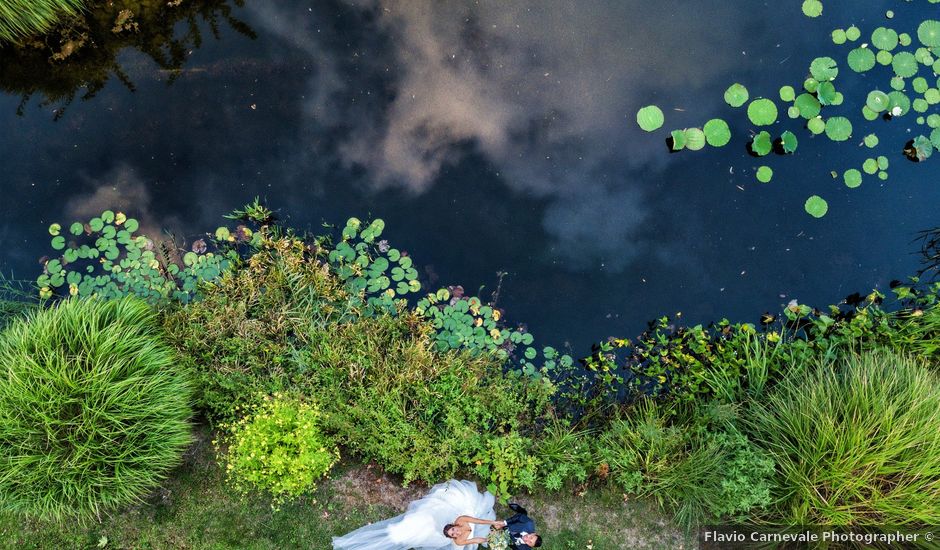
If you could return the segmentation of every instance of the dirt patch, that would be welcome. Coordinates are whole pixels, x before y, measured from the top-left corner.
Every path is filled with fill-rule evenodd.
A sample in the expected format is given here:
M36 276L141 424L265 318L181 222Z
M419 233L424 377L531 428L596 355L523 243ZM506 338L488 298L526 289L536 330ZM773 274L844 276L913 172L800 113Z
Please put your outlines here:
M428 488L421 484L413 483L406 487L402 486L400 479L386 473L383 469L372 464L351 467L339 477L329 481L328 485L334 494L336 499L347 509L352 509L378 505L392 508L399 511L404 511L410 502L419 498L428 492Z

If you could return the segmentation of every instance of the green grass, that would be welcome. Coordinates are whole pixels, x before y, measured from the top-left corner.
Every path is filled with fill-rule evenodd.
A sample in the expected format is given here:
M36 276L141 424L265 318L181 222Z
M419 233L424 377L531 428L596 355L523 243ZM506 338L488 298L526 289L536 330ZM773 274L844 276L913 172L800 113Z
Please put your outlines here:
M329 549L331 537L343 534L370 522L401 514L403 503L423 493L418 486L405 489L376 470L357 465L343 464L310 495L272 511L269 498L258 495L242 496L226 482L224 472L214 461L208 430L202 431L182 466L142 504L122 511L92 525L31 520L0 511L0 546L26 550L95 548L106 537L104 548L165 549ZM519 501L528 508L545 539L543 550L593 549L598 550L619 550L625 546L641 549L691 548L688 539L645 501L626 501L618 491L592 488L583 497L569 492L520 496ZM498 506L497 515L503 518L512 512ZM389 504L394 494L401 501L396 505Z
M0 429L0 505L5 509L59 520L97 516L111 508L126 505L150 491L179 460L190 439L190 386L186 377L172 370L177 358L162 339L153 310L141 300L127 299L118 301L69 300L49 309L35 311L7 326L0 338Z
M777 495L779 518L788 523L846 525L860 524L933 525L940 523L940 396L940 378L921 362L884 353L848 357L835 362L822 362L795 371L756 405L749 416L748 428L754 439L771 453L777 464L780 490Z
M24 39L47 32L64 17L75 15L85 9L85 0L0 0L0 42L8 42L17 43Z

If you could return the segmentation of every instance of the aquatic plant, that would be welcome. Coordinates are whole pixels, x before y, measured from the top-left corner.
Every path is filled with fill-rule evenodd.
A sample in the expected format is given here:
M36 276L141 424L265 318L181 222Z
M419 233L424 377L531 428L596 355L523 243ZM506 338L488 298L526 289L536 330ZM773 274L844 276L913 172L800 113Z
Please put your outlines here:
M828 210L828 203L822 198L817 195L813 195L805 201L804 208L811 216L818 218L824 217Z
M65 18L76 16L86 8L86 0L1 0L0 5L0 42L18 43L25 39L46 33Z
M71 299L14 321L0 336L0 366L5 374L0 380L0 463L0 504L8 510L60 521L69 518L92 519L116 508L137 502L158 484L179 461L190 441L191 385L185 373L174 368L177 359L160 334L155 314L147 304L137 299L111 300Z
M809 17L813 18L818 17L822 14L823 10L823 3L819 0L804 0L801 7L803 14Z
M167 299L188 302L198 295L199 282L215 279L228 267L232 259L231 254L208 251L204 240L197 240L190 251L179 250L170 239L160 242L138 233L139 222L123 213L107 210L86 222L76 221L69 225L67 230L57 223L50 224L51 246L58 256L45 259L43 272L36 280L41 298L49 298L58 293L81 297L92 296L111 298L133 295L152 301ZM236 240L227 230L219 230L216 235L219 241Z
M664 120L664 115L661 109L653 104L642 108L637 112L636 119L639 126L644 130L648 132L652 132L662 127Z
M773 176L773 171L770 167L766 166L760 166L756 172L756 179L762 183L769 183Z

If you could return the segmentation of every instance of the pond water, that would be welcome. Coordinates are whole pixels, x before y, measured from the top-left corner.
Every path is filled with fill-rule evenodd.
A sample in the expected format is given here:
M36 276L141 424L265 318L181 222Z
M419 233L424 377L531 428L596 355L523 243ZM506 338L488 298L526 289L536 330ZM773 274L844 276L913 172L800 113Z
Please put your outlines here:
M92 98L44 101L42 90L23 100L23 81L44 79L42 64L13 81L9 70L0 70L0 149L3 153L0 269L19 278L35 278L48 248L47 226L117 207L138 215L145 228L167 228L190 239L221 224L222 215L259 195L293 226L316 229L323 222L343 224L348 216L385 218L387 238L414 257L430 287L458 284L489 297L504 272L498 301L513 322L525 322L540 342L584 353L593 342L611 335L632 337L653 317L681 312L684 323L706 322L723 317L750 322L792 300L822 306L916 272L915 232L938 225L938 159L909 163L900 151L916 129L912 115L892 121L865 122L857 112L870 88L888 89L886 73L857 75L843 65L848 48L831 43L830 30L856 23L866 39L893 8L892 27L914 34L919 20L940 17L940 7L926 2L826 0L822 18L804 18L797 2L682 0L410 2L248 0L243 6L213 2L231 9L232 22L218 17L216 38L204 16L195 17L201 41L189 39L178 53L180 71L169 71L135 48L122 50L116 60L132 89L113 73ZM756 95L776 98L782 84L800 88L811 60L826 54L840 61L839 87L847 101L830 113L848 113L857 127L850 142L833 143L783 116L770 132L792 129L801 140L797 155L754 158L745 151L751 124L721 99L726 86L741 81ZM653 103L664 108L667 129L698 126L716 115L729 121L734 139L725 147L669 154L663 133L647 134L633 120L638 107ZM857 143L874 130L891 162L887 182L867 177L861 188L849 189L829 173L859 166L872 153ZM828 199L830 212L819 220L804 213L803 202L813 193ZM760 184L753 174L762 163L774 168L773 182ZM194 30L183 20L175 26L179 36Z

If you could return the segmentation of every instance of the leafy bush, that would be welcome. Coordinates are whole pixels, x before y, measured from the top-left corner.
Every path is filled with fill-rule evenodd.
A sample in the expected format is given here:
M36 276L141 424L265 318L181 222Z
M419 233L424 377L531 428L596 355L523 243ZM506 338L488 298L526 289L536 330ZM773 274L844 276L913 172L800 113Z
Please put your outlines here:
M316 481L326 475L338 459L339 454L333 443L321 433L319 425L320 411L314 404L295 398L275 394L273 398L265 396L260 403L249 408L249 414L233 424L221 426L228 434L216 444L220 447L228 447L224 457L229 478L240 491L246 492L252 488L264 490L273 495L276 505L289 498L297 497L314 488Z
M170 468L177 464L190 440L190 387L188 379L175 369L176 356L159 336L156 319L148 305L138 300L127 299L118 301L71 300L13 322L0 337L0 367L7 374L0 379L0 498L7 509L52 518L97 516L105 510L132 503L158 483Z
M535 440L534 454L539 462L539 477L543 486L550 491L560 490L565 483L570 481L584 482L596 465L591 443L592 431L573 428L570 423L562 419L554 419Z
M532 442L527 438L520 436L516 433L512 433L503 436L486 438L485 445L473 459L475 466L474 471L486 484L488 490L504 502L516 489L523 487L530 489L534 488L538 463L537 459L531 455Z
M58 22L68 16L74 16L86 7L84 0L3 0L0 4L0 42L10 42L17 43L24 39L47 32Z
M310 343L312 326L321 326L347 316L347 295L338 280L330 275L325 266L312 258L302 240L287 238L271 238L264 236L258 250L246 263L226 272L217 280L202 287L204 299L170 311L165 317L164 327L177 347L184 362L194 371L199 382L196 404L214 420L233 420L235 406L247 406L260 394L268 394L306 383L305 367L291 361L298 349Z
M627 492L642 497L653 497L664 507L675 511L678 520L688 525L717 519L725 515L739 515L753 508L766 506L769 502L770 479L773 473L773 463L757 448L734 429L709 431L695 425L670 422L671 412L663 409L650 399L644 399L631 409L628 414L616 420L600 438L598 452L601 459L608 465L613 479Z
M487 440L519 431L529 416L540 414L527 406L531 393L542 389L540 384L503 376L499 360L489 355L473 356L466 352L435 352L432 339L433 329L418 315L403 312L398 317L382 316L329 327L320 335L311 337L303 360L324 410L326 425L341 436L347 446L365 459L376 461L389 471L402 474L406 482L416 479L434 482L473 467L477 455L489 448Z
M850 357L834 362L822 362L792 374L753 409L748 426L756 441L771 452L778 465L779 489L775 494L780 518L787 523L850 525L856 524L935 525L940 521L940 432L937 413L940 408L940 379L915 360L884 353Z

